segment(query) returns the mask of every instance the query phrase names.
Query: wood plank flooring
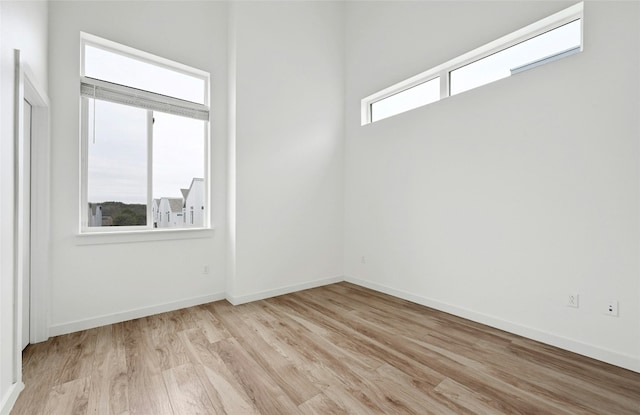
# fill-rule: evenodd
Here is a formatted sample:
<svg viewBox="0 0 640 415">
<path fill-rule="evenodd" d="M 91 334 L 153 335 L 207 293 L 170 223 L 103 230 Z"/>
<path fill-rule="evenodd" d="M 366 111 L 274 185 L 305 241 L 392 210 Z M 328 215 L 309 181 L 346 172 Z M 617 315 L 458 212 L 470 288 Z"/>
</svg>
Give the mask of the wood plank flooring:
<svg viewBox="0 0 640 415">
<path fill-rule="evenodd" d="M 640 414 L 640 374 L 632 372 L 344 282 L 235 307 L 223 301 L 52 338 L 47 342 L 29 346 L 24 353 L 23 368 L 26 387 L 10 414 L 53 414 L 57 415 L 98 414 L 128 415 L 201 414 L 281 415 L 292 414 L 604 414 L 609 415 Z"/>
</svg>

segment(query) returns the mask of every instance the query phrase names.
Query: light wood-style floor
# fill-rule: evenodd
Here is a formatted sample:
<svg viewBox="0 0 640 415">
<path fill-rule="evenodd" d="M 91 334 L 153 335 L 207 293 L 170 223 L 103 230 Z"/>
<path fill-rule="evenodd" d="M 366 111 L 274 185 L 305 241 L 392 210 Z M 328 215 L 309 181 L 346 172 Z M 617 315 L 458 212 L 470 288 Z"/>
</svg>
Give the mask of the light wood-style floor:
<svg viewBox="0 0 640 415">
<path fill-rule="evenodd" d="M 169 414 L 421 414 L 640 414 L 640 374 L 635 373 L 347 283 L 341 283 L 235 307 L 223 301 L 53 338 L 47 342 L 29 346 L 24 353 L 24 378 L 26 386 L 11 414 L 131 414 L 158 415 Z"/>
</svg>

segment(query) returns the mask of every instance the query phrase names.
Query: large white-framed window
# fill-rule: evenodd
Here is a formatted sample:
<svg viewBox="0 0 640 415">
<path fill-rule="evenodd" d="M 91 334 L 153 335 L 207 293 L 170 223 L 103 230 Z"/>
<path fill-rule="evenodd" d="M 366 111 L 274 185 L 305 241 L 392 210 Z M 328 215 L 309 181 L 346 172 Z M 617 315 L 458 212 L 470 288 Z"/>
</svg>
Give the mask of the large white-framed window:
<svg viewBox="0 0 640 415">
<path fill-rule="evenodd" d="M 375 93 L 361 100 L 361 124 L 365 125 L 487 84 L 516 74 L 569 56 L 582 51 L 583 12 L 584 6 L 581 2 L 523 28 L 410 78 Z"/>
<path fill-rule="evenodd" d="M 80 109 L 81 117 L 80 145 L 81 149 L 80 234 L 146 231 L 174 230 L 187 227 L 184 220 L 186 201 L 196 198 L 201 201 L 203 213 L 195 224 L 188 224 L 191 229 L 205 229 L 210 227 L 208 184 L 210 175 L 209 138 L 209 73 L 85 33 L 81 33 Z"/>
</svg>

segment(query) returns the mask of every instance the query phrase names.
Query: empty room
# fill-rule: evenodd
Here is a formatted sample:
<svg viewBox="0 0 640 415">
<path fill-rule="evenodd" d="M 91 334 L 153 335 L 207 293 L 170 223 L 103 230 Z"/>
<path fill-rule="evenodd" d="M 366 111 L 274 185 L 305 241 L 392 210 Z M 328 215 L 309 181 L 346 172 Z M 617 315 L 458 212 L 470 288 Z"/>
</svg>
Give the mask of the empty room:
<svg viewBox="0 0 640 415">
<path fill-rule="evenodd" d="M 0 1 L 0 7 L 0 415 L 385 414 L 640 414 L 640 1 L 127 1 Z"/>
</svg>

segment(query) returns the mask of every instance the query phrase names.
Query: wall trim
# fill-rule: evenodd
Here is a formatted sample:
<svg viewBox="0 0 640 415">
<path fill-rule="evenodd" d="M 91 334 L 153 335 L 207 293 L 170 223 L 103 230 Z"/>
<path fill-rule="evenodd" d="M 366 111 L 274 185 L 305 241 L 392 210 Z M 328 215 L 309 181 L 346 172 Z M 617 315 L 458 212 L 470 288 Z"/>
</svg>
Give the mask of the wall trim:
<svg viewBox="0 0 640 415">
<path fill-rule="evenodd" d="M 5 394 L 0 403 L 0 415 L 9 415 L 20 393 L 24 389 L 24 385 L 22 382 L 18 382 L 12 384 L 8 389 L 7 393 Z"/>
<path fill-rule="evenodd" d="M 239 296 L 233 296 L 223 292 L 147 307 L 51 326 L 49 330 L 52 336 L 65 334 L 121 322 L 217 301 L 225 299 L 233 305 L 238 305 L 344 281 L 425 306 L 527 338 L 633 371 L 640 373 L 640 359 L 630 355 L 595 346 L 547 332 L 457 306 L 364 280 L 348 276 L 325 278 Z M 5 415 L 3 411 L 0 415 Z"/>
<path fill-rule="evenodd" d="M 640 359 L 630 355 L 595 346 L 523 325 L 460 307 L 379 284 L 352 277 L 346 276 L 344 280 L 350 283 L 403 299 L 476 322 L 527 338 L 617 366 L 640 373 Z"/>
<path fill-rule="evenodd" d="M 343 276 L 334 277 L 326 278 L 310 281 L 304 283 L 285 286 L 275 289 L 263 291 L 245 295 L 235 296 L 228 294 L 227 293 L 226 298 L 233 306 L 282 295 L 304 290 L 332 284 L 345 281 Z"/>
<path fill-rule="evenodd" d="M 225 293 L 221 292 L 202 296 L 194 297 L 173 302 L 138 308 L 116 313 L 54 325 L 49 327 L 50 336 L 56 336 L 94 328 L 153 315 L 217 301 L 225 299 Z"/>
<path fill-rule="evenodd" d="M 48 340 L 48 329 L 50 313 L 50 264 L 50 186 L 50 146 L 50 104 L 48 96 L 44 90 L 36 82 L 27 64 L 22 66 L 23 74 L 23 98 L 27 99 L 32 105 L 32 125 L 30 154 L 31 158 L 31 207 L 30 211 L 31 231 L 30 300 L 29 343 L 35 343 Z"/>
</svg>

